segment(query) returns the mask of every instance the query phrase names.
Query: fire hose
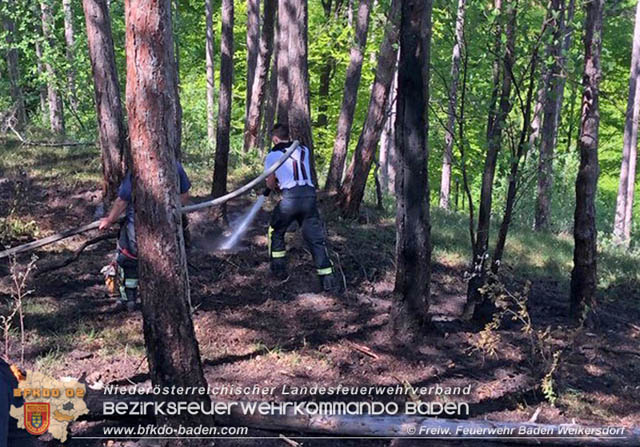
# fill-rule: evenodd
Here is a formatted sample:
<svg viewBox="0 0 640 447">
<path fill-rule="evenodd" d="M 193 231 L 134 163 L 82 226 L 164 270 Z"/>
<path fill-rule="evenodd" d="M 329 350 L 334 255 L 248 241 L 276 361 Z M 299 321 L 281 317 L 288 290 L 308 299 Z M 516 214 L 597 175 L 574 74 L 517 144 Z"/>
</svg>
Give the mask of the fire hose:
<svg viewBox="0 0 640 447">
<path fill-rule="evenodd" d="M 181 213 L 186 214 L 205 208 L 219 205 L 237 197 L 247 192 L 257 185 L 264 181 L 267 177 L 275 172 L 293 153 L 300 144 L 296 139 L 277 162 L 255 179 L 241 187 L 223 196 L 207 201 L 187 206 L 181 208 Z M 30 251 L 37 248 L 54 243 L 72 236 L 79 234 L 98 228 L 100 224 L 100 219 L 89 224 L 62 232 L 54 235 L 11 248 L 0 252 L 0 259 L 19 253 Z"/>
</svg>

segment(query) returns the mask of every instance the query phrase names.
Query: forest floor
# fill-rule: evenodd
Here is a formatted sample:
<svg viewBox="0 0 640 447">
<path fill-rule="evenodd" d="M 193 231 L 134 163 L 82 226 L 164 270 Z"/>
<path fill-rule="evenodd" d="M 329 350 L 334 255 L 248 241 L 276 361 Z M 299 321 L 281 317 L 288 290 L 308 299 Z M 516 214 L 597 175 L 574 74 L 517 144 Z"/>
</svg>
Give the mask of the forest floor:
<svg viewBox="0 0 640 447">
<path fill-rule="evenodd" d="M 526 229 L 513 228 L 508 244 L 502 280 L 515 298 L 531 282 L 526 304 L 532 324 L 530 333 L 520 322 L 510 322 L 490 331 L 460 320 L 466 292 L 465 274 L 469 256 L 466 216 L 433 210 L 433 267 L 430 311 L 444 336 L 427 337 L 418 345 L 400 350 L 393 344 L 387 324 L 393 286 L 395 224 L 392 214 L 365 208 L 359 221 L 343 221 L 331 211 L 327 197 L 320 202 L 327 225 L 332 256 L 340 278 L 347 287 L 342 297 L 320 294 L 310 256 L 298 231 L 287 235 L 290 278 L 280 283 L 270 276 L 265 233 L 273 198 L 261 213 L 242 246 L 234 253 L 217 253 L 213 242 L 223 229 L 212 225 L 205 212 L 191 216 L 192 246 L 188 253 L 194 323 L 208 385 L 228 385 L 281 387 L 357 385 L 471 386 L 471 394 L 452 398 L 470 404 L 470 418 L 526 422 L 539 408 L 538 423 L 576 422 L 595 425 L 640 426 L 640 260 L 612 251 L 602 251 L 599 262 L 598 324 L 594 328 L 575 330 L 566 322 L 572 243 L 569 235 L 533 234 Z M 92 384 L 149 383 L 140 312 L 115 313 L 115 300 L 107 295 L 100 269 L 113 259 L 115 240 L 104 240 L 85 249 L 76 262 L 47 273 L 31 275 L 27 288 L 33 292 L 24 301 L 26 338 L 24 367 L 56 376 L 74 376 Z M 7 146 L 0 164 L 0 242 L 5 248 L 92 221 L 100 191 L 97 179 L 99 165 L 95 153 L 80 148 L 50 149 Z M 40 271 L 70 256 L 93 233 L 72 238 L 36 251 Z M 13 293 L 9 262 L 0 261 L 0 301 L 3 314 Z M 94 436 L 112 422 L 82 421 L 71 424 L 73 436 Z M 218 440 L 215 445 L 244 446 L 285 445 L 281 440 Z M 132 446 L 136 443 L 70 440 L 66 446 Z M 251 202 L 246 198 L 228 204 L 231 217 L 240 214 Z M 14 361 L 20 358 L 19 334 L 12 329 L 10 357 Z M 284 396 L 277 392 L 273 397 L 241 396 L 245 399 L 301 400 L 305 396 Z M 207 176 L 193 175 L 195 193 L 206 190 Z M 345 441 L 340 445 L 390 445 L 384 441 Z M 303 440 L 305 446 L 335 446 L 337 441 Z M 17 257 L 18 267 L 28 264 L 31 254 Z M 252 430 L 252 435 L 273 436 L 279 434 Z M 45 436 L 41 445 L 58 445 Z"/>
</svg>

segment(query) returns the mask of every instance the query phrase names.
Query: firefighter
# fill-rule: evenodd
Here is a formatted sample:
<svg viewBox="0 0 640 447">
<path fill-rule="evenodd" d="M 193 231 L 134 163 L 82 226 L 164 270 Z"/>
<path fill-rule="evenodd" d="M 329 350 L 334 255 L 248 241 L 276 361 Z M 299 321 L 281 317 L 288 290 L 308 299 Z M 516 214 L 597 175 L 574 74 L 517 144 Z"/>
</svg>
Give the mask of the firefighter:
<svg viewBox="0 0 640 447">
<path fill-rule="evenodd" d="M 311 154 L 307 147 L 300 145 L 286 162 L 267 178 L 267 189 L 265 195 L 279 188 L 282 193 L 282 199 L 273 210 L 268 231 L 268 244 L 271 270 L 275 277 L 282 279 L 287 278 L 287 265 L 285 243 L 285 234 L 290 224 L 296 221 L 302 229 L 303 237 L 312 254 L 318 276 L 324 292 L 338 292 L 339 287 L 327 249 L 324 226 L 319 214 L 316 201 L 316 190 L 311 178 L 310 158 Z M 272 131 L 272 141 L 274 146 L 266 157 L 265 166 L 267 170 L 277 162 L 291 145 L 288 126 L 276 123 Z"/>
<path fill-rule="evenodd" d="M 127 172 L 119 188 L 117 197 L 107 217 L 101 219 L 99 229 L 105 230 L 118 221 L 119 217 L 126 211 L 125 220 L 120 228 L 117 246 L 116 259 L 120 297 L 117 302 L 117 309 L 134 310 L 137 304 L 138 270 L 137 258 L 138 254 L 134 224 L 134 209 L 132 199 L 132 182 L 131 173 Z M 191 184 L 189 179 L 181 164 L 177 162 L 177 167 L 179 182 L 180 199 L 183 206 L 189 202 L 189 191 Z M 182 218 L 186 242 L 188 238 L 186 223 L 186 216 Z"/>
</svg>

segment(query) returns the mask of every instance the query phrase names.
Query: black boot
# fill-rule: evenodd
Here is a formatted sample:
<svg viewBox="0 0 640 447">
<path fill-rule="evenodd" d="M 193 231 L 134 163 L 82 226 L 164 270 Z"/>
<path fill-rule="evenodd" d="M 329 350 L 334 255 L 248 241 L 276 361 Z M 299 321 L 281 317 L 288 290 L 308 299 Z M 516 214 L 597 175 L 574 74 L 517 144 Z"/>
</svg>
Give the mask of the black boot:
<svg viewBox="0 0 640 447">
<path fill-rule="evenodd" d="M 286 258 L 272 258 L 270 266 L 272 274 L 275 278 L 279 280 L 283 280 L 287 278 L 287 265 Z"/>
<path fill-rule="evenodd" d="M 329 274 L 320 276 L 322 287 L 324 292 L 335 294 L 339 293 L 340 289 L 339 282 L 333 272 Z"/>
</svg>

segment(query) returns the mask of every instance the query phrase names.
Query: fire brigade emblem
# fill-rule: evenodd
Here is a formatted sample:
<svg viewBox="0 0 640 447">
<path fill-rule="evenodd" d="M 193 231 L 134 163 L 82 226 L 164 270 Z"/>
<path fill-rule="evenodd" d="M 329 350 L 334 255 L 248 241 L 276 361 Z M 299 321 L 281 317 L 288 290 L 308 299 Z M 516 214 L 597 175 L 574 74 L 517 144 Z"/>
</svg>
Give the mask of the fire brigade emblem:
<svg viewBox="0 0 640 447">
<path fill-rule="evenodd" d="M 24 421 L 25 427 L 28 433 L 38 436 L 44 434 L 49 427 L 50 421 L 50 403 L 34 403 L 28 402 L 24 404 Z"/>
</svg>

